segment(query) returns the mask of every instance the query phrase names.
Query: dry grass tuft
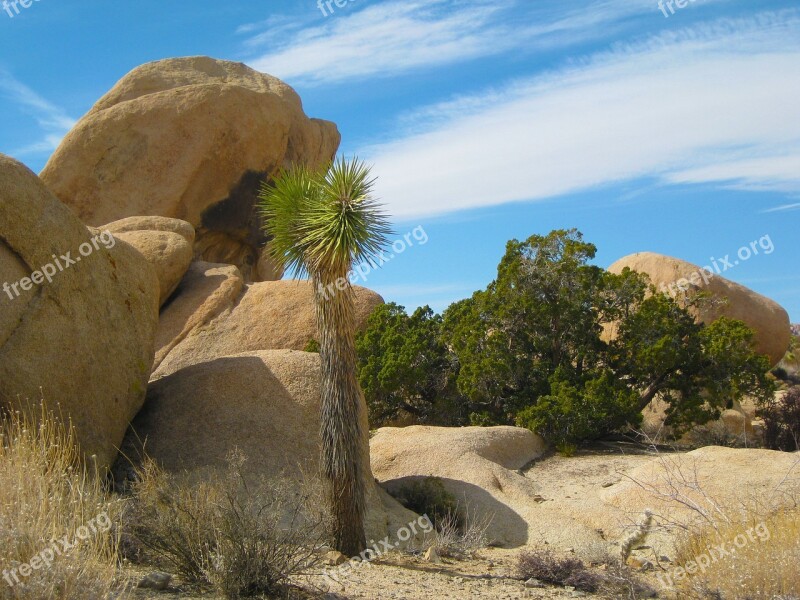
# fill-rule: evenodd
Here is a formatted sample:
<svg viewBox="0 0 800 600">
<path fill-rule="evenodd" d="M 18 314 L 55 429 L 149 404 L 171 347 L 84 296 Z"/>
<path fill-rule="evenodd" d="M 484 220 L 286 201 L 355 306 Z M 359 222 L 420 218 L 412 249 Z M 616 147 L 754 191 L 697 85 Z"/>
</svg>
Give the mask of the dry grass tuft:
<svg viewBox="0 0 800 600">
<path fill-rule="evenodd" d="M 708 526 L 688 534 L 679 546 L 678 563 L 685 568 L 693 563 L 711 563 L 701 569 L 699 565 L 677 583 L 681 597 L 707 600 L 771 600 L 775 598 L 800 598 L 800 572 L 797 567 L 800 562 L 800 509 L 794 508 L 776 512 L 762 519 L 753 515 L 745 522 L 739 521 L 719 523 L 716 527 Z"/>
<path fill-rule="evenodd" d="M 38 419 L 20 412 L 0 413 L 0 600 L 69 600 L 80 598 L 84 600 L 105 599 L 114 591 L 119 599 L 124 582 L 117 580 L 117 550 L 112 525 L 120 513 L 121 505 L 110 500 L 104 491 L 101 478 L 86 469 L 82 464 L 72 428 L 64 424 L 42 406 Z M 76 546 L 68 551 L 64 551 L 63 539 Z"/>
<path fill-rule="evenodd" d="M 203 481 L 196 482 L 166 473 L 148 458 L 139 469 L 125 519 L 128 551 L 136 549 L 138 556 L 130 556 L 150 564 L 154 563 L 180 575 L 184 581 L 203 589 L 212 589 L 226 598 L 263 597 L 294 597 L 298 580 L 312 572 L 319 563 L 331 531 L 330 514 L 323 500 L 323 490 L 310 484 L 299 485 L 274 479 L 267 485 L 253 486 L 242 475 L 243 455 L 233 452 L 229 458 L 229 470 L 224 476 L 211 475 Z"/>
</svg>

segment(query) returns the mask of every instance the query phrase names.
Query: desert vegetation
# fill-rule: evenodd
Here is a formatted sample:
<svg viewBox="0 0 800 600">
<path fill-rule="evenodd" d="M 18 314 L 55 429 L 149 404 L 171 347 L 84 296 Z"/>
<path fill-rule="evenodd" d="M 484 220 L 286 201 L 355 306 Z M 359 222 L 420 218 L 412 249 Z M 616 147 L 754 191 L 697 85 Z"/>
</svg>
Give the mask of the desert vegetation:
<svg viewBox="0 0 800 600">
<path fill-rule="evenodd" d="M 800 386 L 795 386 L 762 405 L 760 413 L 765 422 L 764 443 L 767 448 L 791 452 L 800 451 Z"/>
<path fill-rule="evenodd" d="M 532 429 L 567 452 L 580 443 L 630 429 L 641 422 L 641 412 L 656 396 L 667 404 L 666 423 L 676 435 L 698 424 L 708 423 L 736 401 L 748 397 L 766 406 L 775 393 L 767 359 L 755 351 L 753 333 L 744 323 L 723 317 L 707 325 L 697 322 L 690 309 L 711 301 L 702 292 L 671 297 L 650 287 L 646 276 L 627 269 L 617 275 L 590 264 L 597 250 L 576 230 L 557 230 L 545 236 L 535 235 L 524 241 L 511 240 L 498 267 L 497 280 L 468 299 L 453 304 L 440 316 L 425 306 L 408 316 L 400 306 L 390 304 L 379 308 L 358 340 L 360 377 L 374 425 L 409 422 L 439 425 L 520 425 Z"/>
<path fill-rule="evenodd" d="M 717 519 L 687 533 L 681 540 L 679 547 L 678 564 L 683 566 L 675 583 L 682 597 L 698 600 L 722 600 L 726 599 L 771 600 L 777 598 L 794 598 L 800 596 L 800 575 L 795 567 L 800 559 L 800 512 L 797 508 L 783 509 L 764 514 L 753 507 L 739 514 L 731 515 L 729 519 Z M 720 548 L 726 549 L 727 554 L 721 554 Z"/>
<path fill-rule="evenodd" d="M 235 451 L 229 458 L 228 470 L 223 477 L 213 476 L 195 483 L 166 473 L 151 460 L 146 460 L 138 469 L 126 504 L 124 549 L 128 558 L 138 564 L 155 565 L 179 576 L 183 582 L 202 590 L 213 591 L 228 599 L 255 597 L 291 597 L 297 593 L 296 582 L 320 565 L 324 547 L 330 536 L 330 518 L 322 491 L 311 484 L 300 489 L 287 482 L 272 480 L 268 486 L 257 486 L 247 481 L 241 469 L 246 457 Z"/>
<path fill-rule="evenodd" d="M 311 481 L 303 487 L 274 480 L 267 486 L 257 486 L 245 480 L 240 469 L 246 457 L 233 452 L 225 477 L 214 476 L 195 482 L 166 473 L 150 459 L 137 468 L 135 480 L 124 495 L 110 492 L 103 476 L 87 467 L 74 439 L 71 427 L 43 408 L 35 420 L 20 413 L 5 413 L 0 436 L 0 562 L 4 568 L 0 596 L 4 600 L 104 600 L 108 598 L 136 598 L 136 570 L 158 568 L 178 577 L 180 586 L 228 599 L 308 597 L 299 585 L 303 576 L 318 571 L 331 534 L 330 513 L 327 509 L 323 492 Z"/>
<path fill-rule="evenodd" d="M 488 532 L 491 530 L 493 515 L 483 515 L 471 509 L 466 499 L 461 500 L 447 490 L 440 479 L 436 477 L 427 477 L 408 482 L 393 491 L 393 495 L 402 505 L 418 514 L 427 515 L 433 526 L 432 535 L 427 536 L 410 548 L 425 551 L 433 548 L 439 556 L 457 559 L 474 557 L 477 552 L 488 545 Z"/>
<path fill-rule="evenodd" d="M 334 513 L 334 546 L 351 557 L 367 548 L 364 529 L 365 497 L 363 478 L 365 450 L 361 445 L 363 439 L 360 389 L 356 369 L 354 300 L 352 287 L 348 278 L 354 263 L 372 260 L 385 244 L 390 230 L 386 216 L 372 196 L 374 181 L 367 166 L 355 159 L 349 162 L 341 159 L 325 169 L 313 171 L 301 166 L 285 171 L 272 182 L 263 184 L 260 197 L 265 230 L 272 239 L 270 247 L 272 257 L 283 269 L 310 276 L 314 290 L 315 311 L 319 336 L 319 351 L 322 369 L 321 432 L 323 469 L 330 484 L 330 505 Z"/>
<path fill-rule="evenodd" d="M 0 563 L 3 579 L 0 583 L 0 599 L 5 600 L 69 600 L 80 598 L 99 600 L 124 591 L 125 579 L 118 572 L 118 525 L 122 511 L 122 503 L 108 494 L 96 472 L 82 462 L 74 437 L 74 429 L 52 412 L 41 406 L 27 413 L 4 412 L 0 421 Z"/>
</svg>

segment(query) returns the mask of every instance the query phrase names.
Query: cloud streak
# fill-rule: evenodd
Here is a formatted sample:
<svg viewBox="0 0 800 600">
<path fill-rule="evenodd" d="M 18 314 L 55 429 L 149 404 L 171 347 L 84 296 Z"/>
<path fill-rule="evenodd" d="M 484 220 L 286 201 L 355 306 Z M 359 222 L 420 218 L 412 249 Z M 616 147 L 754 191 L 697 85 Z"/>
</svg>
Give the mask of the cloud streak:
<svg viewBox="0 0 800 600">
<path fill-rule="evenodd" d="M 64 110 L 48 101 L 7 72 L 0 70 L 0 94 L 4 95 L 16 105 L 21 112 L 31 115 L 44 134 L 41 140 L 10 151 L 10 154 L 17 157 L 47 153 L 55 150 L 63 137 L 75 124 L 76 120 L 68 116 Z"/>
<path fill-rule="evenodd" d="M 480 94 L 418 110 L 405 135 L 387 143 L 362 149 L 380 175 L 378 191 L 396 217 L 409 218 L 517 201 L 547 198 L 638 178 L 653 178 L 668 184 L 715 183 L 748 189 L 800 190 L 800 20 L 800 11 L 789 10 L 778 13 L 761 13 L 749 19 L 724 19 L 694 28 L 680 29 L 579 60 L 561 69 Z"/>
<path fill-rule="evenodd" d="M 288 41 L 273 47 L 247 61 L 253 67 L 296 84 L 319 85 L 369 77 L 389 77 L 420 69 L 429 69 L 507 53 L 513 50 L 529 52 L 544 48 L 564 46 L 613 34 L 614 27 L 637 14 L 652 13 L 654 8 L 650 0 L 597 0 L 580 9 L 566 8 L 561 4 L 545 3 L 530 4 L 512 0 L 481 1 L 477 0 L 404 0 L 372 4 L 362 9 L 350 7 L 337 13 L 322 25 L 303 29 L 292 34 Z M 274 42 L 275 38 L 266 32 L 251 37 L 244 44 L 250 50 Z M 252 33 L 253 25 L 240 27 L 240 32 Z M 524 12 L 523 18 L 510 9 Z"/>
</svg>

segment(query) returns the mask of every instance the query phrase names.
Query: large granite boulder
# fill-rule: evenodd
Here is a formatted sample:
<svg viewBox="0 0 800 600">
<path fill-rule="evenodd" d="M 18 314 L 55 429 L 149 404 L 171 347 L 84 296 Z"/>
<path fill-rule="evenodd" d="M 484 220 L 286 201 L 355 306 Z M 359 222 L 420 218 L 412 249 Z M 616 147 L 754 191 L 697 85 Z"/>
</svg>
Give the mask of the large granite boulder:
<svg viewBox="0 0 800 600">
<path fill-rule="evenodd" d="M 529 539 L 529 527 L 525 517 L 530 505 L 535 505 L 536 484 L 517 471 L 544 454 L 547 445 L 540 437 L 526 429 L 515 427 L 472 427 L 454 428 L 423 426 L 413 426 L 404 428 L 385 427 L 378 430 L 370 440 L 371 468 L 381 484 L 393 494 L 398 494 L 411 483 L 432 476 L 441 479 L 444 486 L 468 513 L 479 521 L 483 519 L 492 520 L 488 532 L 490 544 L 515 547 L 527 544 Z"/>
<path fill-rule="evenodd" d="M 160 305 L 163 305 L 175 290 L 187 271 L 192 261 L 195 232 L 193 227 L 185 221 L 160 217 L 131 217 L 103 226 L 103 230 L 111 232 L 115 237 L 124 241 L 138 250 L 155 269 L 160 285 Z"/>
<path fill-rule="evenodd" d="M 704 291 L 711 295 L 711 301 L 703 303 L 700 307 L 691 309 L 700 321 L 709 323 L 723 316 L 743 321 L 754 331 L 758 352 L 768 356 L 774 367 L 783 357 L 790 343 L 790 322 L 787 311 L 775 302 L 745 287 L 683 260 L 650 252 L 641 252 L 621 258 L 610 266 L 608 270 L 613 273 L 621 273 L 626 267 L 649 276 L 651 282 L 658 290 L 677 296 Z"/>
<path fill-rule="evenodd" d="M 269 481 L 277 479 L 296 481 L 298 486 L 309 482 L 305 478 L 319 481 L 321 373 L 319 355 L 287 349 L 244 353 L 214 359 L 187 367 L 151 384 L 145 405 L 134 421 L 123 448 L 123 455 L 135 459 L 145 453 L 168 471 L 194 478 L 202 478 L 210 472 L 222 472 L 227 468 L 227 456 L 236 449 L 247 458 L 242 471 L 250 485 L 269 485 Z M 366 407 L 362 398 L 361 413 L 363 438 L 362 447 L 367 496 L 366 531 L 369 539 L 380 539 L 395 532 L 416 517 L 386 494 L 376 483 L 369 468 Z M 128 468 L 121 458 L 117 477 L 124 478 Z"/>
<path fill-rule="evenodd" d="M 155 215 L 186 220 L 196 229 L 195 256 L 207 262 L 237 264 L 248 282 L 271 272 L 257 266 L 265 239 L 253 204 L 260 184 L 281 169 L 297 163 L 319 165 L 332 160 L 341 138 L 334 123 L 306 117 L 299 96 L 286 83 L 238 63 L 201 57 L 160 60 L 134 69 L 105 94 L 66 136 L 41 173 L 42 181 L 86 223 L 96 226 L 132 216 Z"/>
<path fill-rule="evenodd" d="M 158 351 L 158 365 L 153 374 L 154 380 L 191 365 L 242 352 L 277 349 L 304 350 L 311 339 L 318 339 L 311 282 L 303 280 L 287 280 L 255 283 L 244 287 L 241 295 L 234 297 L 230 295 L 236 289 L 229 277 L 236 279 L 236 275 L 216 273 L 214 280 L 220 285 L 227 281 L 224 295 L 215 297 L 223 302 L 212 311 L 203 303 L 202 314 L 192 315 L 187 308 L 208 293 L 215 294 L 205 287 L 216 285 L 200 272 L 206 267 L 199 266 L 194 268 L 186 282 L 182 283 L 172 302 L 162 313 L 162 328 L 169 327 L 170 331 L 179 332 L 180 338 L 165 353 L 161 344 Z M 363 328 L 373 310 L 384 301 L 377 293 L 362 287 L 354 287 L 356 327 Z M 178 322 L 184 322 L 184 327 L 178 327 Z M 204 291 L 198 291 L 202 285 Z"/>
<path fill-rule="evenodd" d="M 159 284 L 152 266 L 135 249 L 104 231 L 88 228 L 56 198 L 32 172 L 18 162 L 0 154 L 0 282 L 5 284 L 0 297 L 0 405 L 21 410 L 36 410 L 35 406 L 42 398 L 50 409 L 73 421 L 83 453 L 94 456 L 100 468 L 111 465 L 130 421 L 142 405 L 151 368 L 158 313 Z"/>
</svg>

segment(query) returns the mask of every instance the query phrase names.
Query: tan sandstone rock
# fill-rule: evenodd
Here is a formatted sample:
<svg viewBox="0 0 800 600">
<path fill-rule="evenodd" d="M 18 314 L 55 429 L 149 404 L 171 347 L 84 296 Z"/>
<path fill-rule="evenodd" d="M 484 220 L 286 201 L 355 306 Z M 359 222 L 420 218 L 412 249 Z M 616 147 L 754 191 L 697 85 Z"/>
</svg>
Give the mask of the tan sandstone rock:
<svg viewBox="0 0 800 600">
<path fill-rule="evenodd" d="M 196 477 L 225 468 L 227 454 L 237 448 L 245 455 L 244 474 L 255 486 L 263 476 L 270 480 L 279 477 L 299 482 L 305 477 L 319 477 L 320 382 L 321 378 L 318 354 L 287 350 L 272 350 L 237 354 L 190 366 L 151 384 L 145 405 L 132 424 L 132 432 L 126 438 L 124 454 L 131 457 L 139 456 L 140 440 L 145 441 L 147 453 L 169 471 Z M 366 523 L 368 539 L 380 539 L 395 532 L 416 517 L 387 495 L 375 482 L 369 469 L 366 407 L 362 401 L 363 449 L 368 508 Z"/>
<path fill-rule="evenodd" d="M 33 173 L 13 159 L 0 155 L 0 283 L 13 284 L 57 261 L 63 268 L 50 267 L 54 274 L 18 297 L 0 293 L 0 404 L 23 409 L 43 398 L 50 408 L 73 420 L 79 442 L 86 455 L 96 455 L 99 467 L 110 466 L 130 420 L 142 405 L 153 356 L 153 344 L 158 312 L 158 282 L 153 269 L 141 255 L 129 245 L 83 225 L 69 208 L 60 203 Z M 69 261 L 61 258 L 70 252 Z"/>
<path fill-rule="evenodd" d="M 245 287 L 242 295 L 231 305 L 227 305 L 213 320 L 197 319 L 194 327 L 165 355 L 159 350 L 160 359 L 159 366 L 153 374 L 154 380 L 191 365 L 230 355 L 248 351 L 279 349 L 303 350 L 309 341 L 318 338 L 314 311 L 313 292 L 310 282 L 298 280 L 283 280 L 279 281 L 255 283 Z M 365 326 L 367 319 L 377 306 L 384 302 L 379 295 L 365 288 L 355 287 L 356 323 L 359 328 Z M 173 302 L 181 302 L 182 294 L 180 289 Z M 173 309 L 169 306 L 168 318 L 172 319 Z M 191 283 L 185 287 L 191 295 Z"/>
<path fill-rule="evenodd" d="M 525 518 L 526 507 L 535 504 L 536 484 L 516 471 L 545 453 L 546 445 L 542 439 L 527 429 L 512 427 L 475 427 L 453 428 L 422 426 L 412 426 L 404 428 L 380 428 L 370 440 L 371 463 L 374 474 L 384 487 L 394 493 L 412 481 L 431 476 L 440 478 L 446 488 L 471 514 L 492 519 L 488 534 L 492 543 L 507 546 L 519 546 L 528 543 L 529 525 Z"/>
<path fill-rule="evenodd" d="M 155 215 L 186 220 L 197 230 L 195 257 L 209 262 L 236 264 L 249 282 L 258 277 L 256 267 L 265 239 L 253 204 L 260 184 L 280 169 L 298 163 L 320 165 L 332 160 L 341 138 L 334 123 L 306 117 L 300 98 L 291 87 L 273 77 L 258 72 L 243 64 L 204 57 L 190 57 L 163 60 L 142 65 L 125 76 L 76 124 L 50 159 L 40 176 L 47 186 L 86 223 L 97 226 L 130 216 Z"/>
<path fill-rule="evenodd" d="M 647 508 L 652 509 L 658 523 L 671 522 L 679 528 L 703 522 L 702 511 L 716 519 L 720 517 L 720 511 L 733 517 L 739 514 L 743 506 L 749 507 L 758 506 L 764 513 L 793 502 L 800 490 L 798 454 L 759 449 L 738 449 L 715 446 L 709 446 L 683 454 L 665 454 L 628 472 L 619 484 L 600 493 L 608 516 L 617 509 L 632 517 L 641 513 Z M 649 540 L 656 545 L 664 544 L 659 551 L 672 552 L 675 539 L 660 531 Z"/>
<path fill-rule="evenodd" d="M 559 554 L 573 554 L 585 561 L 599 562 L 620 556 L 620 545 L 650 508 L 656 523 L 644 543 L 659 555 L 675 556 L 675 545 L 684 527 L 701 518 L 691 505 L 714 514 L 715 505 L 735 517 L 744 505 L 758 506 L 765 510 L 793 502 L 800 492 L 798 455 L 764 450 L 708 447 L 686 453 L 653 454 L 632 452 L 585 452 L 569 458 L 545 453 L 542 441 L 529 431 L 510 427 L 480 428 L 413 427 L 379 429 L 370 440 L 372 469 L 377 479 L 389 490 L 397 490 L 409 482 L 431 476 L 439 477 L 447 489 L 477 518 L 493 517 L 486 534 L 496 544 L 547 549 Z M 642 557 L 652 558 L 649 549 Z"/>
<path fill-rule="evenodd" d="M 752 419 L 744 412 L 733 409 L 727 409 L 721 413 L 720 420 L 728 433 L 732 436 L 747 436 L 747 438 L 752 440 L 753 434 Z"/>
<path fill-rule="evenodd" d="M 693 311 L 699 320 L 707 324 L 722 316 L 741 320 L 754 330 L 758 352 L 768 356 L 774 367 L 783 357 L 790 343 L 790 324 L 788 313 L 777 303 L 741 285 L 717 275 L 710 276 L 697 266 L 682 260 L 650 252 L 640 252 L 622 258 L 611 265 L 608 270 L 620 274 L 625 267 L 647 274 L 656 288 L 669 290 L 670 286 L 679 293 L 701 291 L 709 292 L 717 300 Z"/>
<path fill-rule="evenodd" d="M 153 369 L 157 369 L 166 356 L 193 331 L 206 325 L 224 311 L 231 310 L 239 297 L 244 286 L 243 278 L 237 267 L 230 265 L 219 265 L 201 262 L 193 262 L 180 284 L 170 303 L 161 310 L 155 344 L 156 352 Z"/>
<path fill-rule="evenodd" d="M 104 225 L 101 229 L 109 231 L 117 238 L 123 240 L 138 250 L 155 269 L 160 285 L 160 305 L 164 304 L 177 287 L 192 262 L 195 233 L 193 227 L 185 221 L 160 217 L 132 217 Z"/>
</svg>

